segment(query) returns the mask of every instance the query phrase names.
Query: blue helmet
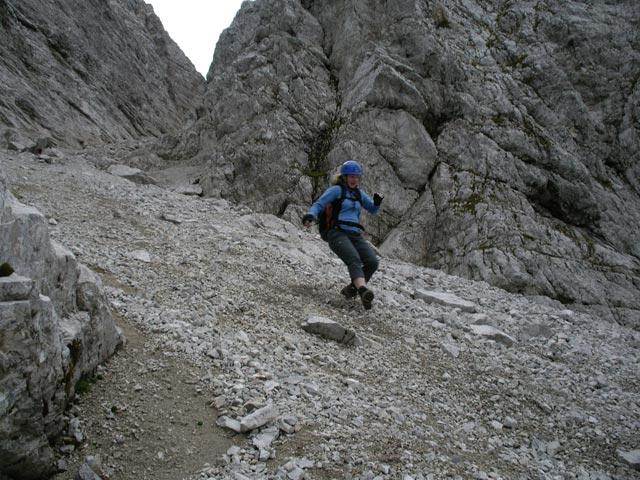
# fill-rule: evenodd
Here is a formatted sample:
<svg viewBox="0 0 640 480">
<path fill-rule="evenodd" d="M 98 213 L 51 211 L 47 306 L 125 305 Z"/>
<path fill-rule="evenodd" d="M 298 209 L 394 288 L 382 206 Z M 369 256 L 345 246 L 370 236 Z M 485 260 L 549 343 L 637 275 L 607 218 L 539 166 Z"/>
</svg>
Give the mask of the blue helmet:
<svg viewBox="0 0 640 480">
<path fill-rule="evenodd" d="M 346 175 L 353 174 L 358 175 L 362 175 L 362 169 L 358 162 L 352 160 L 348 160 L 343 163 L 340 168 L 340 174 Z"/>
</svg>

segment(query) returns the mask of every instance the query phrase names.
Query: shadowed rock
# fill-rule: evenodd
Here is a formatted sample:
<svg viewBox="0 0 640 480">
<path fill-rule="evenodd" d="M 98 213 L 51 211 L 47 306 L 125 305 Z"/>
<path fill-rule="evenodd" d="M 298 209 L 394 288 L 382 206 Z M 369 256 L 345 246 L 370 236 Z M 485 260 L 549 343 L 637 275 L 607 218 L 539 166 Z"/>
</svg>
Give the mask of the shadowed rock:
<svg viewBox="0 0 640 480">
<path fill-rule="evenodd" d="M 0 110 L 3 121 L 0 130 L 0 146 L 21 150 L 28 148 L 37 153 L 53 145 L 82 146 L 135 139 L 145 136 L 158 136 L 174 132 L 182 127 L 186 121 L 195 120 L 195 111 L 204 89 L 204 80 L 163 28 L 152 7 L 141 0 L 106 2 L 99 0 L 51 0 L 44 2 L 33 0 L 3 0 L 0 4 L 1 27 L 0 32 Z"/>
<path fill-rule="evenodd" d="M 460 298 L 455 295 L 449 293 L 441 292 L 428 291 L 421 289 L 416 289 L 413 297 L 418 298 L 430 303 L 436 303 L 453 308 L 458 308 L 463 311 L 472 313 L 476 311 L 477 306 L 472 302 Z"/>
<path fill-rule="evenodd" d="M 318 316 L 310 316 L 301 325 L 303 330 L 343 344 L 352 345 L 357 345 L 361 343 L 360 339 L 356 335 L 356 333 L 344 327 L 338 323 L 330 319 Z"/>
</svg>

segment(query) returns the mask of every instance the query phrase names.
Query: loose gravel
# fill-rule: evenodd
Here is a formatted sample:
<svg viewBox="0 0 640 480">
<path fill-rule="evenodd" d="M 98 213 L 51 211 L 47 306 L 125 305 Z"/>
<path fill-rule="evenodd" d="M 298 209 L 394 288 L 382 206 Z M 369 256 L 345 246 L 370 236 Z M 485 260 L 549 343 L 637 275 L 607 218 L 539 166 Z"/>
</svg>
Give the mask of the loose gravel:
<svg viewBox="0 0 640 480">
<path fill-rule="evenodd" d="M 90 469 L 102 478 L 123 479 L 446 479 L 637 479 L 640 420 L 640 333 L 567 309 L 546 299 L 520 297 L 487 285 L 384 257 L 370 285 L 375 294 L 373 310 L 365 311 L 359 301 L 339 298 L 348 272 L 315 232 L 223 200 L 187 196 L 157 185 L 139 185 L 106 172 L 106 167 L 119 161 L 117 150 L 73 152 L 53 150 L 39 156 L 4 152 L 0 154 L 11 191 L 23 202 L 38 207 L 49 219 L 51 237 L 70 248 L 79 260 L 101 275 L 114 315 L 127 337 L 127 345 L 87 380 L 87 393 L 79 394 L 68 412 L 69 428 L 58 444 L 63 472 L 55 478 L 66 480 Z M 311 316 L 326 319 L 355 334 L 357 341 L 346 345 L 300 328 Z"/>
</svg>

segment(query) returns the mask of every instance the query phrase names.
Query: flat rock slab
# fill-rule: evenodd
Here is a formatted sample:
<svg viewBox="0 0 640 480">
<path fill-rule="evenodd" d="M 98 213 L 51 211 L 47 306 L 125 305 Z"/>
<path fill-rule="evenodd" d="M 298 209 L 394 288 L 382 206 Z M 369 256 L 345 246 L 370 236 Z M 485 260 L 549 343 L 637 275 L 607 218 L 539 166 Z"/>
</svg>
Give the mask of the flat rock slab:
<svg viewBox="0 0 640 480">
<path fill-rule="evenodd" d="M 173 187 L 173 191 L 184 195 L 201 196 L 203 195 L 203 190 L 201 186 L 197 185 L 181 185 L 174 188 Z"/>
<path fill-rule="evenodd" d="M 640 450 L 625 451 L 617 450 L 618 456 L 622 461 L 630 466 L 636 470 L 640 470 Z"/>
<path fill-rule="evenodd" d="M 455 308 L 459 308 L 463 311 L 471 313 L 476 312 L 477 305 L 472 302 L 462 299 L 453 294 L 441 292 L 429 291 L 420 289 L 416 289 L 414 293 L 414 298 L 421 299 L 429 303 L 435 303 Z"/>
<path fill-rule="evenodd" d="M 238 433 L 241 433 L 241 426 L 240 421 L 231 418 L 227 416 L 222 416 L 217 419 L 216 424 L 218 426 L 232 430 Z"/>
<path fill-rule="evenodd" d="M 138 184 L 150 184 L 157 185 L 158 183 L 155 179 L 148 175 L 140 169 L 130 167 L 125 165 L 111 165 L 106 171 L 112 175 L 121 177 L 131 181 Z"/>
<path fill-rule="evenodd" d="M 487 338 L 495 341 L 504 345 L 510 346 L 517 342 L 514 338 L 494 327 L 489 325 L 471 325 L 470 328 L 472 332 L 479 336 Z"/>
<path fill-rule="evenodd" d="M 217 419 L 216 424 L 219 426 L 230 429 L 238 433 L 245 433 L 261 427 L 277 418 L 279 414 L 277 408 L 272 404 L 271 404 L 256 410 L 246 416 L 239 419 L 233 419 L 227 416 L 222 416 Z"/>
<path fill-rule="evenodd" d="M 125 254 L 127 257 L 136 260 L 146 263 L 150 263 L 151 261 L 151 257 L 150 253 L 145 250 L 137 250 L 135 251 L 129 252 Z"/>
<path fill-rule="evenodd" d="M 15 273 L 6 277 L 0 277 L 0 301 L 28 300 L 34 287 L 34 283 L 32 279 L 20 276 Z"/>
<path fill-rule="evenodd" d="M 259 428 L 277 418 L 279 414 L 277 409 L 272 403 L 266 406 L 252 412 L 240 420 L 240 426 L 241 432 L 247 432 Z"/>
</svg>

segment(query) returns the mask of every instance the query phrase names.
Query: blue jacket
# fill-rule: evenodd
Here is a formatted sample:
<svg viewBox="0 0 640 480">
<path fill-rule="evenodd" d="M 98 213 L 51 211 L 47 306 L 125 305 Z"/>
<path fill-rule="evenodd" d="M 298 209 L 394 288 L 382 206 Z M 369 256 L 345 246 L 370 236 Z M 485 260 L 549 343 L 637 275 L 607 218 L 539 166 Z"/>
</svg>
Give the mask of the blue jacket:
<svg viewBox="0 0 640 480">
<path fill-rule="evenodd" d="M 361 203 L 356 200 L 356 195 L 353 190 L 346 187 L 346 196 L 342 203 L 341 209 L 337 220 L 359 223 L 359 215 L 362 207 L 372 214 L 376 214 L 380 209 L 380 205 L 374 205 L 373 201 L 364 191 L 360 190 Z M 317 218 L 320 213 L 324 211 L 325 206 L 335 200 L 340 198 L 342 193 L 340 185 L 333 185 L 326 190 L 311 206 L 307 213 Z M 341 229 L 358 232 L 361 231 L 356 227 L 345 225 L 340 225 Z"/>
</svg>

